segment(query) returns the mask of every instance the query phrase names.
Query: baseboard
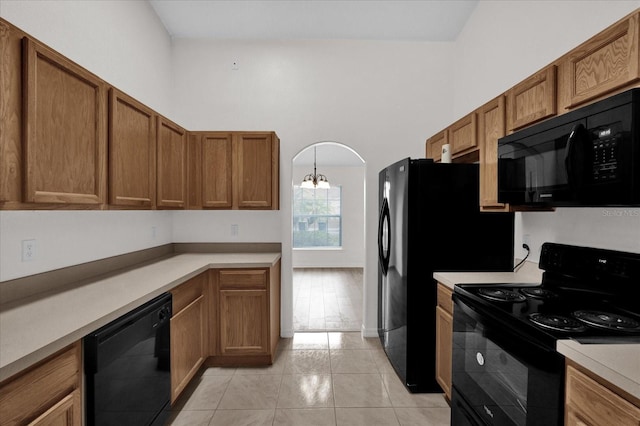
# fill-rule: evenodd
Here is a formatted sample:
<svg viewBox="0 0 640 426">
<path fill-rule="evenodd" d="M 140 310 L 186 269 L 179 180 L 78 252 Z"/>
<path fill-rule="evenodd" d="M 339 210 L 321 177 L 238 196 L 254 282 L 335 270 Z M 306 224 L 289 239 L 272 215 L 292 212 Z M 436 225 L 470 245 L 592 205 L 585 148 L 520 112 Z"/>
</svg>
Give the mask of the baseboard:
<svg viewBox="0 0 640 426">
<path fill-rule="evenodd" d="M 363 337 L 368 338 L 378 337 L 379 336 L 378 332 L 378 328 L 366 328 L 363 324 L 361 332 L 363 336 Z"/>
</svg>

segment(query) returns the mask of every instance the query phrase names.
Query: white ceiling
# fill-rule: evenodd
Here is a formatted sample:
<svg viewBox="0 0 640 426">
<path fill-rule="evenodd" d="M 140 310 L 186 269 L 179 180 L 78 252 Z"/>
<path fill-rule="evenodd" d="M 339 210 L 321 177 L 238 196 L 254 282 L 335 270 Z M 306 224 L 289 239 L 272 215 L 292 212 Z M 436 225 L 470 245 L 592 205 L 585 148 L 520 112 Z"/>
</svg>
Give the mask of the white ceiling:
<svg viewBox="0 0 640 426">
<path fill-rule="evenodd" d="M 310 39 L 401 40 L 424 41 L 454 41 L 480 0 L 148 0 L 160 18 L 170 35 L 175 38 L 222 39 L 262 39 L 281 40 Z M 362 166 L 363 162 L 357 154 L 337 144 L 325 143 L 317 145 L 317 166 Z M 294 158 L 294 165 L 313 166 L 313 149 L 307 149 Z"/>
<path fill-rule="evenodd" d="M 450 41 L 455 40 L 479 0 L 181 0 L 148 0 L 158 15 L 171 36 L 178 38 L 255 39 L 340 39 Z"/>
</svg>

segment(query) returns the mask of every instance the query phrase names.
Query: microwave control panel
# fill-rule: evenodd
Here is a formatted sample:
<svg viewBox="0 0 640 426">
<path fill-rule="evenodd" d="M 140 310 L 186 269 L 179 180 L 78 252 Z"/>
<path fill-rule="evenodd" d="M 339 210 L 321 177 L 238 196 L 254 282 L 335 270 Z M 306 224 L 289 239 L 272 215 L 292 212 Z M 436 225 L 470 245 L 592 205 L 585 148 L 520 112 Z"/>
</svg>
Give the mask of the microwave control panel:
<svg viewBox="0 0 640 426">
<path fill-rule="evenodd" d="M 592 175 L 594 182 L 606 182 L 614 180 L 618 177 L 618 161 L 619 147 L 623 138 L 622 132 L 615 132 L 612 126 L 592 130 L 593 156 L 593 166 Z"/>
</svg>

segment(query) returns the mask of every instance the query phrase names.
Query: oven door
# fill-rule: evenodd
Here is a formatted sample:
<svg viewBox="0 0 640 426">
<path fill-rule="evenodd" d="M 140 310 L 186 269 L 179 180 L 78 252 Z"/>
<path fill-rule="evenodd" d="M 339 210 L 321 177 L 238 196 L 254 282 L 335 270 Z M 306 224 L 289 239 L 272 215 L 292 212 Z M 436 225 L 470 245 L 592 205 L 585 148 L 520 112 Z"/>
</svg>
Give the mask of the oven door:
<svg viewBox="0 0 640 426">
<path fill-rule="evenodd" d="M 546 348 L 526 336 L 507 326 L 501 321 L 495 320 L 473 308 L 455 293 L 452 377 L 453 392 L 452 405 L 452 424 L 519 426 L 542 425 L 562 425 L 563 416 L 564 376 L 564 358 L 553 349 Z"/>
</svg>

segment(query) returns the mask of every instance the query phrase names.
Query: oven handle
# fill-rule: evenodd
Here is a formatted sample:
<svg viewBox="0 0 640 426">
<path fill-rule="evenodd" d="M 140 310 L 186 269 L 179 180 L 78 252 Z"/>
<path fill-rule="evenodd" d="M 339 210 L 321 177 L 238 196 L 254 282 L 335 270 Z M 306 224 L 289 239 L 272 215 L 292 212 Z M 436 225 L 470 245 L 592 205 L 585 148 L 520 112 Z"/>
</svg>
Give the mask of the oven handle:
<svg viewBox="0 0 640 426">
<path fill-rule="evenodd" d="M 482 316 L 476 308 L 464 302 L 459 295 L 454 292 L 453 297 L 454 305 L 454 317 L 455 315 L 455 310 L 459 309 L 478 323 L 482 324 L 486 323 L 486 319 L 482 318 Z M 554 348 L 550 348 L 540 343 L 534 339 L 527 339 L 527 345 L 532 346 L 541 351 L 547 354 L 555 354 L 557 353 Z M 508 329 L 514 334 L 518 334 L 519 332 L 505 323 L 501 323 L 501 327 L 504 327 Z"/>
</svg>

